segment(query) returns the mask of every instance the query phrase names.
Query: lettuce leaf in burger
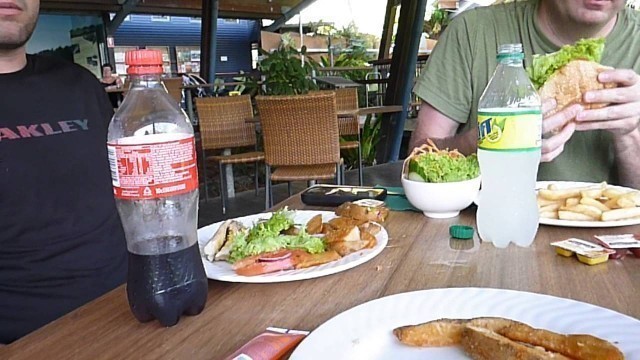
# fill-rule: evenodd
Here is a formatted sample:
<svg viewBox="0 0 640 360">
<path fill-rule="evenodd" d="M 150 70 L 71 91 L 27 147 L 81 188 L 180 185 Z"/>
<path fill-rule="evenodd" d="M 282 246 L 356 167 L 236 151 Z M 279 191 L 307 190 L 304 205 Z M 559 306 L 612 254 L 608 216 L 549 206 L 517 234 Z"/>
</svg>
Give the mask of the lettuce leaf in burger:
<svg viewBox="0 0 640 360">
<path fill-rule="evenodd" d="M 601 59 L 605 44 L 605 38 L 581 39 L 573 45 L 565 45 L 559 51 L 544 55 L 534 55 L 532 64 L 527 70 L 529 77 L 543 100 L 552 98 L 556 100 L 557 106 L 550 114 L 557 112 L 573 104 L 580 104 L 586 109 L 600 108 L 609 105 L 604 103 L 584 103 L 584 94 L 588 91 L 616 87 L 616 85 L 611 83 L 604 84 L 598 81 L 598 74 L 606 70 L 613 69 L 599 63 Z"/>
</svg>

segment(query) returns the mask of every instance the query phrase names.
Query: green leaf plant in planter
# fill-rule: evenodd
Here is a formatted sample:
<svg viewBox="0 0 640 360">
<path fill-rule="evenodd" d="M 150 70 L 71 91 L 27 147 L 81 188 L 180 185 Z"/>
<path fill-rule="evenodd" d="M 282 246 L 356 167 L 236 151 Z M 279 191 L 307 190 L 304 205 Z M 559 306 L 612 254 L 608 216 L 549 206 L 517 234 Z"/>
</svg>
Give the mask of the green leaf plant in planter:
<svg viewBox="0 0 640 360">
<path fill-rule="evenodd" d="M 309 57 L 305 56 L 304 66 L 301 60 L 301 56 L 306 55 L 306 48 L 304 45 L 300 52 L 287 42 L 283 41 L 277 49 L 271 52 L 260 50 L 261 55 L 264 57 L 259 63 L 258 67 L 264 78 L 260 93 L 264 95 L 294 95 L 305 94 L 318 88 L 312 79 L 312 73 L 317 67 L 317 63 Z"/>
</svg>

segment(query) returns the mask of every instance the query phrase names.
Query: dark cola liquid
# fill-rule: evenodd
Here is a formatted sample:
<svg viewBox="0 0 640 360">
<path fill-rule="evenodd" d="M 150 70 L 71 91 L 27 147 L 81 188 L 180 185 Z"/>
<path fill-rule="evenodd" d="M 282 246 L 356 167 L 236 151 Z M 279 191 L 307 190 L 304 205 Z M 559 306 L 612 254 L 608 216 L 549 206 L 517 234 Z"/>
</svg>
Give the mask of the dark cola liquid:
<svg viewBox="0 0 640 360">
<path fill-rule="evenodd" d="M 150 248 L 168 249 L 178 247 L 182 239 L 175 237 L 166 237 L 159 239 L 154 239 L 147 242 L 137 243 L 133 253 L 129 252 L 127 291 L 129 303 L 134 316 L 141 322 L 147 322 L 157 318 L 163 326 L 172 326 L 176 324 L 182 314 L 191 315 L 197 315 L 203 310 L 207 299 L 208 284 L 197 243 L 187 248 L 175 252 L 158 255 L 140 255 L 135 253 L 148 253 Z"/>
</svg>

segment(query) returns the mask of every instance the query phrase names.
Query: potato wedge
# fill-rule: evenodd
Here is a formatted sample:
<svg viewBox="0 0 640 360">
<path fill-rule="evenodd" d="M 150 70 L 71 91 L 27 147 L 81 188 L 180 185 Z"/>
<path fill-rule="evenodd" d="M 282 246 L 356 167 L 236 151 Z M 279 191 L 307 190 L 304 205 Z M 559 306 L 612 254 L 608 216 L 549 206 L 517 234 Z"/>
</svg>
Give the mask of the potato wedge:
<svg viewBox="0 0 640 360">
<path fill-rule="evenodd" d="M 566 207 L 571 207 L 575 206 L 579 204 L 579 198 L 575 198 L 574 197 L 566 199 L 565 204 Z"/>
<path fill-rule="evenodd" d="M 313 217 L 307 222 L 306 227 L 306 232 L 311 235 L 313 235 L 321 233 L 323 224 L 322 214 L 318 214 Z"/>
<path fill-rule="evenodd" d="M 558 219 L 558 212 L 556 211 L 551 211 L 547 212 L 540 212 L 539 215 L 540 218 L 554 219 Z"/>
<path fill-rule="evenodd" d="M 463 329 L 461 340 L 461 344 L 464 351 L 472 358 L 476 360 L 510 360 L 514 359 L 525 360 L 572 360 L 560 354 L 547 351 L 542 348 L 528 346 L 512 340 L 488 329 L 475 326 L 468 326 Z"/>
<path fill-rule="evenodd" d="M 537 329 L 522 323 L 521 323 L 499 329 L 497 333 L 511 340 L 521 342 L 546 349 L 563 355 L 573 359 L 585 360 L 590 359 L 624 359 L 623 353 L 612 344 L 605 340 L 589 335 L 570 335 L 558 334 L 551 331 L 541 329 Z"/>
</svg>

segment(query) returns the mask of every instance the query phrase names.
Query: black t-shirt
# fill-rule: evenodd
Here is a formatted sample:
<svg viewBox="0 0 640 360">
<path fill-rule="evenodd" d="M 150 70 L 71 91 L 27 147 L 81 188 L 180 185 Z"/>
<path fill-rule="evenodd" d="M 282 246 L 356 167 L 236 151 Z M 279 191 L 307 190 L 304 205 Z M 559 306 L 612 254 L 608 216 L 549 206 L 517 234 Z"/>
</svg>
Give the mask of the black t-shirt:
<svg viewBox="0 0 640 360">
<path fill-rule="evenodd" d="M 87 70 L 63 60 L 38 56 L 28 56 L 27 66 L 19 72 L 0 75 L 0 343 L 11 342 L 123 283 L 126 278 L 126 243 L 112 192 L 106 145 L 107 126 L 113 111 L 106 94 L 99 81 Z"/>
</svg>

